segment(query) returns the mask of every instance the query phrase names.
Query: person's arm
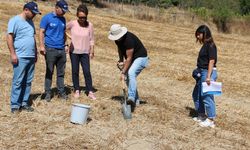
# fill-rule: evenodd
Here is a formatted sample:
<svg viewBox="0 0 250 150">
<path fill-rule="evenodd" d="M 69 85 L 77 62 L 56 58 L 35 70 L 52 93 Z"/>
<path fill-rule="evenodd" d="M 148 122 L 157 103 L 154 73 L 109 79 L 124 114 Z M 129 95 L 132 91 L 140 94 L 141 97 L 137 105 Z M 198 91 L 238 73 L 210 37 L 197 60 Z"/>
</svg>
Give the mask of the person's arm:
<svg viewBox="0 0 250 150">
<path fill-rule="evenodd" d="M 65 49 L 66 53 L 69 53 L 70 49 L 70 47 L 71 47 L 69 43 L 71 43 L 67 41 L 69 40 L 72 40 L 72 38 L 70 34 L 71 33 L 69 33 L 73 26 L 73 21 L 71 21 L 66 24 L 65 39 Z"/>
<path fill-rule="evenodd" d="M 118 63 L 123 63 L 124 59 L 122 52 L 118 47 L 118 52 L 119 58 Z"/>
<path fill-rule="evenodd" d="M 65 33 L 67 37 L 67 39 L 70 39 L 71 41 L 71 36 L 66 30 L 66 33 Z"/>
<path fill-rule="evenodd" d="M 67 38 L 71 39 L 71 35 L 69 33 L 73 26 L 73 21 L 71 21 L 67 23 L 66 26 L 66 33 L 65 33 L 67 37 Z"/>
<path fill-rule="evenodd" d="M 37 48 L 36 35 L 36 30 L 33 22 L 32 20 L 32 24 L 34 31 L 34 42 L 35 56 L 35 63 L 37 62 L 38 56 L 37 58 L 38 54 L 37 56 L 38 51 L 37 53 Z"/>
<path fill-rule="evenodd" d="M 127 58 L 124 63 L 124 65 L 121 71 L 121 75 L 120 79 L 123 80 L 125 79 L 126 74 L 128 71 L 129 67 L 130 67 L 132 62 L 133 52 L 135 50 L 131 49 L 127 49 L 129 50 L 126 50 L 126 54 Z"/>
<path fill-rule="evenodd" d="M 39 35 L 40 50 L 40 53 L 43 55 L 47 54 L 46 53 L 45 45 L 44 44 L 45 30 L 46 29 L 40 28 Z"/>
<path fill-rule="evenodd" d="M 67 53 L 69 53 L 69 45 L 67 41 L 68 37 L 67 39 L 68 35 L 67 37 L 67 32 L 65 30 L 64 37 L 64 41 L 65 45 L 64 43 L 65 51 Z"/>
<path fill-rule="evenodd" d="M 126 49 L 126 54 L 127 58 L 124 63 L 124 66 L 122 70 L 122 74 L 126 74 L 132 62 L 133 53 L 134 49 L 128 49 L 127 51 Z"/>
<path fill-rule="evenodd" d="M 37 52 L 38 54 L 37 47 L 36 40 L 34 36 L 35 48 L 35 62 L 37 62 L 38 57 Z"/>
<path fill-rule="evenodd" d="M 122 71 L 122 70 L 124 66 L 123 57 L 122 53 L 118 47 L 118 51 L 119 59 L 117 63 L 117 66 L 120 71 Z"/>
<path fill-rule="evenodd" d="M 67 42 L 67 32 L 66 34 L 67 30 L 66 18 L 64 18 L 64 24 L 66 25 L 64 29 L 64 49 L 66 53 L 69 53 L 69 44 Z"/>
<path fill-rule="evenodd" d="M 90 48 L 90 58 L 93 59 L 95 54 L 94 53 L 94 45 L 91 45 Z"/>
<path fill-rule="evenodd" d="M 214 65 L 215 61 L 216 60 L 212 59 L 210 61 L 209 59 L 208 70 L 206 80 L 206 82 L 209 86 L 210 84 L 211 76 Z"/>
<path fill-rule="evenodd" d="M 90 24 L 90 58 L 93 59 L 94 57 L 94 33 L 93 26 L 94 25 Z"/>
<path fill-rule="evenodd" d="M 215 61 L 217 57 L 217 50 L 215 45 L 209 45 L 208 53 L 209 59 L 208 70 L 206 80 L 206 82 L 209 86 L 210 84 L 211 76 L 215 62 Z"/>
<path fill-rule="evenodd" d="M 17 64 L 18 62 L 18 58 L 15 52 L 14 45 L 14 38 L 13 33 L 9 33 L 8 35 L 7 33 L 7 43 L 9 50 L 12 64 Z"/>
</svg>

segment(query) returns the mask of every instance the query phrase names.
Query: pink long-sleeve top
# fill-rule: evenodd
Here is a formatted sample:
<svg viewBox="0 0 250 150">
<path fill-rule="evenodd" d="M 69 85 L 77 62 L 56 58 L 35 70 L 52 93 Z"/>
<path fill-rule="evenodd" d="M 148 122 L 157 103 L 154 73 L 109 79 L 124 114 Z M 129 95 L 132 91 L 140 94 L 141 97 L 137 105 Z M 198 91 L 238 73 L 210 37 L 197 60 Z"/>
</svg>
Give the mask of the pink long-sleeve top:
<svg viewBox="0 0 250 150">
<path fill-rule="evenodd" d="M 95 45 L 94 44 L 94 37 L 93 24 L 89 22 L 89 26 L 87 27 L 81 27 L 77 21 L 78 20 L 74 20 L 67 23 L 66 28 L 70 31 L 71 37 L 71 38 L 72 45 L 70 45 L 74 47 L 69 48 L 72 50 L 72 53 L 79 54 L 89 54 L 90 52 L 91 46 Z"/>
</svg>

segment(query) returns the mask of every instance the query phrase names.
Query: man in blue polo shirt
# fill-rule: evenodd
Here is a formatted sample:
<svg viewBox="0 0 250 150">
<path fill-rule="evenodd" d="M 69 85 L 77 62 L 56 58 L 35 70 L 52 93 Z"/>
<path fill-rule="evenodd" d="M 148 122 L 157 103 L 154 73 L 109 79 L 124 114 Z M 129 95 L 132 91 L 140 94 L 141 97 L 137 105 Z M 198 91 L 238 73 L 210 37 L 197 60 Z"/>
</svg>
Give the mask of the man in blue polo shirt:
<svg viewBox="0 0 250 150">
<path fill-rule="evenodd" d="M 64 15 L 68 10 L 68 3 L 63 0 L 61 0 L 56 2 L 55 8 L 54 12 L 49 13 L 45 15 L 42 19 L 40 23 L 40 53 L 45 56 L 46 64 L 45 86 L 45 100 L 48 102 L 52 101 L 51 100 L 51 92 L 52 78 L 54 70 L 54 66 L 56 66 L 57 72 L 57 87 L 60 99 L 67 100 L 67 96 L 65 92 L 64 85 L 64 78 L 66 62 L 66 53 L 65 49 L 67 49 L 65 44 L 66 38 L 65 33 L 66 25 L 66 21 L 64 17 Z"/>
<path fill-rule="evenodd" d="M 13 66 L 13 75 L 11 95 L 11 112 L 14 113 L 18 112 L 21 110 L 29 111 L 29 112 L 34 110 L 29 104 L 29 99 L 31 88 L 31 84 L 34 76 L 34 72 L 35 64 L 37 57 L 37 52 L 35 36 L 35 29 L 34 24 L 32 20 L 37 14 L 41 14 L 38 9 L 38 5 L 34 2 L 29 2 L 24 5 L 22 13 L 16 16 L 12 17 L 9 21 L 8 25 L 7 44 L 10 52 L 11 62 Z"/>
</svg>

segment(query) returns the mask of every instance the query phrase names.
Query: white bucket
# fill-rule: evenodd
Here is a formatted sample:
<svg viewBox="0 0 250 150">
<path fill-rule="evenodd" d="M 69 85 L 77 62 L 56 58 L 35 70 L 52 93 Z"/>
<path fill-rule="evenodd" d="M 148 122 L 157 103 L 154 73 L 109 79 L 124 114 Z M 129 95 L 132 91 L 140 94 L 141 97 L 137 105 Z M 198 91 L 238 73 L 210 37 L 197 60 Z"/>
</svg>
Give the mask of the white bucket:
<svg viewBox="0 0 250 150">
<path fill-rule="evenodd" d="M 91 106 L 78 103 L 74 103 L 76 104 L 72 104 L 71 120 L 72 123 L 81 124 L 87 123 L 86 122 L 88 117 L 89 109 L 90 111 L 90 107 Z"/>
</svg>

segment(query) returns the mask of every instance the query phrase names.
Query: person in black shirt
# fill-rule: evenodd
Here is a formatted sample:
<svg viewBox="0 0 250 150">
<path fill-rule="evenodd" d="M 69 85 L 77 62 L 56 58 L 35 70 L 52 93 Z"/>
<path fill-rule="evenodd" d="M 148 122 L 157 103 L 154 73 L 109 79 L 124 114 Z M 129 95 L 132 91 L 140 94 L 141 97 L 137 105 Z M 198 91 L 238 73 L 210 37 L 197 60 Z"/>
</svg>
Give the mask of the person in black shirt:
<svg viewBox="0 0 250 150">
<path fill-rule="evenodd" d="M 118 66 L 123 66 L 121 70 L 121 80 L 125 80 L 124 79 L 127 74 L 128 80 L 128 104 L 131 104 L 132 110 L 134 109 L 135 105 L 135 103 L 140 100 L 139 99 L 137 88 L 137 83 L 136 78 L 143 69 L 148 66 L 148 61 L 147 50 L 137 36 L 127 30 L 127 28 L 122 26 L 118 24 L 113 24 L 110 29 L 110 30 L 108 38 L 116 43 L 118 50 L 119 57 Z"/>
<path fill-rule="evenodd" d="M 202 25 L 196 29 L 195 35 L 196 39 L 202 44 L 202 46 L 199 53 L 197 61 L 197 69 L 195 70 L 199 70 L 199 73 L 200 77 L 194 77 L 196 80 L 196 84 L 193 91 L 193 98 L 195 106 L 195 108 L 198 113 L 198 117 L 194 117 L 193 119 L 198 122 L 200 126 L 205 127 L 215 127 L 214 120 L 216 116 L 216 110 L 215 105 L 214 96 L 210 94 L 203 94 L 202 89 L 202 82 L 206 82 L 209 86 L 211 81 L 216 81 L 217 77 L 216 62 L 217 64 L 217 49 L 212 37 L 212 35 L 210 30 L 206 25 Z"/>
</svg>

